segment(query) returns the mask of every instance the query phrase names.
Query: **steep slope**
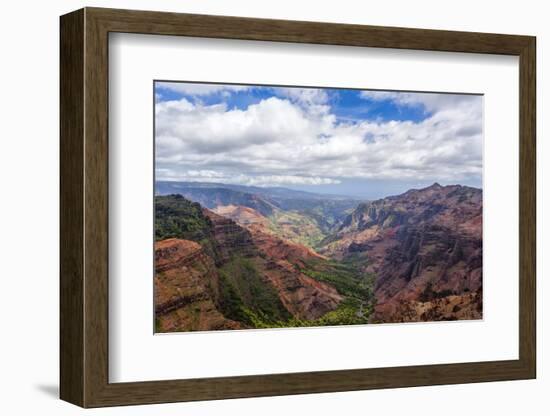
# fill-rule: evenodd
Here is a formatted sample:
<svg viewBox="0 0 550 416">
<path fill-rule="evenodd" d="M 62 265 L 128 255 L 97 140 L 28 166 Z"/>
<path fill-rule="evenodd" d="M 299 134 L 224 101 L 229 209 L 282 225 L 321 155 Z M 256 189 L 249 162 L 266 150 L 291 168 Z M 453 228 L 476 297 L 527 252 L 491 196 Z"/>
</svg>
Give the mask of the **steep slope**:
<svg viewBox="0 0 550 416">
<path fill-rule="evenodd" d="M 157 330 L 162 331 L 176 331 L 286 326 L 292 320 L 315 320 L 338 308 L 343 298 L 332 285 L 314 278 L 300 270 L 313 260 L 326 263 L 325 259 L 306 247 L 282 239 L 263 230 L 261 226 L 244 227 L 178 195 L 155 197 L 157 238 L 155 257 L 155 300 L 157 319 Z"/>
<path fill-rule="evenodd" d="M 244 245 L 248 246 L 240 255 L 227 258 L 222 269 L 226 277 L 238 290 L 246 301 L 257 303 L 256 307 L 260 309 L 265 306 L 265 300 L 259 300 L 258 295 L 249 291 L 250 281 L 250 276 L 257 276 L 269 287 L 275 288 L 279 298 L 285 308 L 293 317 L 303 319 L 315 319 L 336 308 L 342 298 L 334 288 L 327 284 L 318 282 L 301 272 L 297 269 L 310 259 L 322 259 L 322 257 L 306 247 L 282 239 L 264 231 L 263 227 L 258 224 L 251 224 L 246 228 L 240 226 L 230 219 L 205 209 L 204 214 L 212 221 L 217 241 L 232 254 L 236 248 L 243 250 Z M 239 233 L 244 233 L 247 237 L 245 244 L 230 237 L 235 234 L 235 230 Z M 261 325 L 264 318 L 261 313 L 257 318 L 257 324 Z M 284 320 L 284 314 L 279 314 L 278 320 Z M 243 261 L 243 254 L 247 259 Z M 246 277 L 248 281 L 242 281 Z"/>
<path fill-rule="evenodd" d="M 386 322 L 445 319 L 452 315 L 441 306 L 446 303 L 440 300 L 446 298 L 457 312 L 461 309 L 464 319 L 477 319 L 481 317 L 481 296 L 476 296 L 482 284 L 482 190 L 458 185 L 445 187 L 435 184 L 427 188 L 409 191 L 403 194 L 359 205 L 355 211 L 347 217 L 338 233 L 327 241 L 321 253 L 335 258 L 360 260 L 363 271 L 376 275 L 375 292 L 377 304 L 373 321 Z"/>
<path fill-rule="evenodd" d="M 219 276 L 212 258 L 205 253 L 201 245 L 193 241 L 178 239 L 168 239 L 155 243 L 155 298 L 156 332 L 168 332 L 175 331 L 185 328 L 190 331 L 218 329 L 238 329 L 243 327 L 240 323 L 225 318 L 219 311 L 221 294 Z"/>
</svg>

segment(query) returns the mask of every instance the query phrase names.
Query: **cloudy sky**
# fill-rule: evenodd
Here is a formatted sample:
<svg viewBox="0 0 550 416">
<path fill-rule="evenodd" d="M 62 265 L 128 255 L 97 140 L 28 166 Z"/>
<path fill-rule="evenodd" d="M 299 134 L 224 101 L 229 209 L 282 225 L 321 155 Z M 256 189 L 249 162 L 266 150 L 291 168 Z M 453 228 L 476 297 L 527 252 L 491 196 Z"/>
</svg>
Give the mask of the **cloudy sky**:
<svg viewBox="0 0 550 416">
<path fill-rule="evenodd" d="M 482 187 L 482 97 L 474 95 L 418 93 L 319 88 L 297 88 L 173 82 L 155 82 L 155 112 L 156 180 L 217 182 L 261 186 L 279 186 L 316 192 L 356 196 L 362 198 L 377 198 L 432 184 L 463 184 Z"/>
</svg>

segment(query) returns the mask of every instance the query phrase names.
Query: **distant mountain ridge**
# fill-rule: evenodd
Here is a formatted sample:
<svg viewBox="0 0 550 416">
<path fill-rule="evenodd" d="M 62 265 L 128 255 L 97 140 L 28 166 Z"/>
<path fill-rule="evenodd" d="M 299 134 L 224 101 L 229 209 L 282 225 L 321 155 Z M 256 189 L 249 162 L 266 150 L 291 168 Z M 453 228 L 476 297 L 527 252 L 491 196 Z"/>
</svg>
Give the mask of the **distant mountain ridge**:
<svg viewBox="0 0 550 416">
<path fill-rule="evenodd" d="M 305 222 L 314 222 L 319 230 L 319 234 L 327 234 L 340 225 L 341 220 L 361 201 L 349 198 L 333 195 L 324 195 L 278 187 L 259 187 L 227 184 L 192 182 L 168 182 L 158 181 L 156 185 L 156 195 L 162 195 L 179 194 L 210 209 L 215 209 L 221 206 L 242 206 L 251 208 L 267 217 L 273 217 L 276 221 L 287 213 L 291 212 L 303 218 L 294 218 L 297 222 L 296 227 Z M 289 220 L 288 215 L 284 219 Z"/>
<path fill-rule="evenodd" d="M 282 199 L 307 199 L 330 200 L 360 200 L 349 196 L 329 194 L 325 194 L 296 190 L 283 187 L 266 187 L 242 185 L 211 182 L 177 181 L 156 181 L 155 186 L 155 193 L 159 195 L 173 194 L 191 188 L 200 188 L 204 189 L 215 188 L 223 188 L 241 192 L 260 195 L 277 200 Z"/>
</svg>

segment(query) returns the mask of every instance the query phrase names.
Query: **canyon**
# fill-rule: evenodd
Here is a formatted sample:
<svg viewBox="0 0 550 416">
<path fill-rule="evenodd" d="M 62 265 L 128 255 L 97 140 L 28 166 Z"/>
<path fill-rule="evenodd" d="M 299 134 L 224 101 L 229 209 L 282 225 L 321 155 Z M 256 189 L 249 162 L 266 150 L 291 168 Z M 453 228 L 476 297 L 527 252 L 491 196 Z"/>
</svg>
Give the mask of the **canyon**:
<svg viewBox="0 0 550 416">
<path fill-rule="evenodd" d="M 157 186 L 155 202 L 155 298 L 156 332 L 167 332 L 386 323 L 482 319 L 482 190 L 459 185 L 442 186 L 437 184 L 374 201 L 364 201 L 338 196 L 326 196 L 281 188 L 259 188 L 218 184 L 164 183 Z"/>
</svg>

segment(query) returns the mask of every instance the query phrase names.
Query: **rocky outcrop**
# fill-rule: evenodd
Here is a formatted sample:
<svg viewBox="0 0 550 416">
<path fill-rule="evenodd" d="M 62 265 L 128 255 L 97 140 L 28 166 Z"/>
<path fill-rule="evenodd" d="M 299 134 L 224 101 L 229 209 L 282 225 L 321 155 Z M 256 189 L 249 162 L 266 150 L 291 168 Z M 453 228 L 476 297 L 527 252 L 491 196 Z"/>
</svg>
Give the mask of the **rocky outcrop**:
<svg viewBox="0 0 550 416">
<path fill-rule="evenodd" d="M 234 329 L 243 328 L 240 323 L 227 319 L 218 311 L 217 305 L 220 300 L 219 276 L 213 261 L 196 242 L 179 239 L 168 239 L 155 243 L 155 301 L 156 331 L 161 332 L 179 331 L 183 328 L 189 331 L 219 329 Z"/>
<path fill-rule="evenodd" d="M 204 215 L 211 221 L 213 234 L 220 256 L 220 261 L 222 264 L 228 260 L 233 256 L 239 256 L 252 257 L 258 254 L 252 239 L 250 232 L 236 223 L 232 219 L 221 216 L 207 209 L 203 209 Z"/>
<path fill-rule="evenodd" d="M 155 269 L 157 273 L 163 272 L 170 269 L 179 268 L 191 265 L 201 261 L 206 261 L 205 255 L 201 245 L 192 241 L 173 239 L 168 239 L 155 244 Z"/>
<path fill-rule="evenodd" d="M 342 301 L 343 297 L 338 293 L 336 289 L 328 284 L 318 281 L 298 271 L 294 265 L 285 260 L 269 260 L 267 263 L 263 273 L 273 287 L 275 287 L 279 295 L 280 300 L 293 317 L 301 319 L 310 320 L 316 319 L 337 308 L 338 304 Z"/>
<path fill-rule="evenodd" d="M 299 270 L 312 260 L 324 261 L 326 259 L 307 247 L 277 237 L 262 230 L 253 225 L 249 228 L 254 242 L 265 262 L 263 269 L 263 274 L 278 291 L 280 299 L 290 313 L 295 317 L 302 319 L 315 319 L 336 308 L 342 299 L 341 295 L 330 285 L 316 280 L 303 273 Z"/>
<path fill-rule="evenodd" d="M 481 319 L 482 315 L 482 290 L 471 293 L 465 292 L 460 295 L 451 295 L 423 301 L 419 300 L 396 300 L 396 299 L 378 304 L 371 320 L 374 323 L 417 322 L 465 320 L 472 320 Z"/>
<path fill-rule="evenodd" d="M 312 260 L 326 260 L 326 258 L 307 247 L 279 237 L 267 232 L 261 227 L 254 224 L 247 227 L 251 234 L 255 246 L 263 253 L 270 258 L 276 260 L 284 260 L 296 266 L 304 267 L 304 262 Z"/>
<path fill-rule="evenodd" d="M 376 274 L 375 293 L 377 303 L 375 320 L 379 322 L 392 322 L 422 320 L 433 320 L 437 317 L 448 318 L 453 313 L 442 309 L 443 299 L 449 297 L 450 304 L 465 302 L 459 307 L 472 313 L 462 313 L 463 319 L 477 319 L 481 317 L 481 297 L 476 297 L 476 302 L 470 301 L 482 288 L 482 192 L 478 189 L 456 185 L 443 187 L 437 183 L 427 188 L 409 191 L 404 194 L 360 205 L 344 222 L 335 239 L 326 245 L 323 254 L 342 259 L 357 256 L 365 258 L 364 271 Z M 429 295 L 439 300 L 423 299 Z"/>
</svg>

